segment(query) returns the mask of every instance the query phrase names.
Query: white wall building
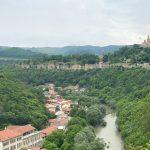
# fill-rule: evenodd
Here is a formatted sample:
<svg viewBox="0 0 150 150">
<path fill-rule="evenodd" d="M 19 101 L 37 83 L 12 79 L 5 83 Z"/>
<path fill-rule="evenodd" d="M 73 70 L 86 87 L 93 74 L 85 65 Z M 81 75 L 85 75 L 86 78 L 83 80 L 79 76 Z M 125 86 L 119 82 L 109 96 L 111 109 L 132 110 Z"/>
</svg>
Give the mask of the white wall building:
<svg viewBox="0 0 150 150">
<path fill-rule="evenodd" d="M 36 130 L 35 128 L 30 125 L 27 125 L 23 126 L 9 126 L 4 130 L 0 131 L 0 150 L 20 150 L 22 148 L 27 148 L 40 147 L 42 144 L 43 140 L 41 136 L 41 132 Z"/>
</svg>

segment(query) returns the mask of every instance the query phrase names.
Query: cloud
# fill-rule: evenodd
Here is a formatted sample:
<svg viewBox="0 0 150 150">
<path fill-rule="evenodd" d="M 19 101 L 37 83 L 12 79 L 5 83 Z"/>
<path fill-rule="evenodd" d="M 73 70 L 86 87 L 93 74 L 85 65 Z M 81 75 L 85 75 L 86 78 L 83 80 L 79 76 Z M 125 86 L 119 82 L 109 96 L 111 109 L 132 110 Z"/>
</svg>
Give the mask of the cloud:
<svg viewBox="0 0 150 150">
<path fill-rule="evenodd" d="M 140 38 L 141 39 L 150 32 L 150 19 L 149 14 L 150 4 L 149 0 L 94 0 L 20 0 L 0 0 L 0 45 L 28 46 L 56 46 L 86 44 L 100 45 L 115 44 L 130 44 L 138 42 L 141 42 Z"/>
</svg>

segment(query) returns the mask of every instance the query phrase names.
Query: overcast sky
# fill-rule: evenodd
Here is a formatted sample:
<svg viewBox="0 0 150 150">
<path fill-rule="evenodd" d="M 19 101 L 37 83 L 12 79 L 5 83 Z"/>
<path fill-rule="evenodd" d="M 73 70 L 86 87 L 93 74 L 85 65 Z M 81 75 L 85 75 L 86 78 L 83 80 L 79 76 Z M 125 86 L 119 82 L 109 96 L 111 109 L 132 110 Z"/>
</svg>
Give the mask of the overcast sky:
<svg viewBox="0 0 150 150">
<path fill-rule="evenodd" d="M 19 46 L 53 46 L 76 45 L 98 45 L 102 46 L 112 44 L 130 44 L 142 42 L 142 41 L 150 32 L 150 0 L 0 0 L 0 45 Z"/>
</svg>

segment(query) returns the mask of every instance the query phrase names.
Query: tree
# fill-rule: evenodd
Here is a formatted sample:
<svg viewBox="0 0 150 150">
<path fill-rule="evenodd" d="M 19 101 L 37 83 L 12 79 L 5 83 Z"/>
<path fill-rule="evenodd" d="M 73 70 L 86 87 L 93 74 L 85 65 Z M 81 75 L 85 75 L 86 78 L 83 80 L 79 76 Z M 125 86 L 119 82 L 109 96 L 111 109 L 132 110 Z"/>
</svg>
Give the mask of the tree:
<svg viewBox="0 0 150 150">
<path fill-rule="evenodd" d="M 78 117 L 75 117 L 71 118 L 71 119 L 68 124 L 68 126 L 75 125 L 81 125 L 79 126 L 85 127 L 87 124 L 86 120 L 82 118 Z"/>
<path fill-rule="evenodd" d="M 46 141 L 43 146 L 43 148 L 45 148 L 47 150 L 59 150 L 57 147 L 57 145 L 48 141 Z"/>
<path fill-rule="evenodd" d="M 64 142 L 65 137 L 65 133 L 62 131 L 58 131 L 54 132 L 47 137 L 44 143 L 43 147 L 45 147 L 45 146 L 49 144 L 47 143 L 54 143 L 59 149 L 61 147 Z"/>
<path fill-rule="evenodd" d="M 100 140 L 101 139 L 96 139 L 95 136 L 96 138 L 94 131 L 92 127 L 85 127 L 83 130 L 76 134 L 74 141 L 75 141 L 74 149 L 77 150 L 83 150 L 81 149 L 90 150 L 102 150 L 104 149 L 104 145 L 103 144 Z"/>
<path fill-rule="evenodd" d="M 75 143 L 74 148 L 74 150 L 92 150 L 89 143 L 85 142 L 81 143 Z"/>
<path fill-rule="evenodd" d="M 72 149 L 72 145 L 70 143 L 66 142 L 65 141 L 61 147 L 62 150 L 71 150 Z"/>
<path fill-rule="evenodd" d="M 77 124 L 75 124 L 70 126 L 69 125 L 67 132 L 66 131 L 66 136 L 65 141 L 72 145 L 74 144 L 74 138 L 77 133 L 82 130 L 83 127 Z"/>
<path fill-rule="evenodd" d="M 103 114 L 101 111 L 100 107 L 97 105 L 93 105 L 92 107 L 91 105 L 87 111 L 87 115 L 86 116 L 87 120 L 91 125 L 95 126 L 101 123 L 102 122 Z"/>
</svg>

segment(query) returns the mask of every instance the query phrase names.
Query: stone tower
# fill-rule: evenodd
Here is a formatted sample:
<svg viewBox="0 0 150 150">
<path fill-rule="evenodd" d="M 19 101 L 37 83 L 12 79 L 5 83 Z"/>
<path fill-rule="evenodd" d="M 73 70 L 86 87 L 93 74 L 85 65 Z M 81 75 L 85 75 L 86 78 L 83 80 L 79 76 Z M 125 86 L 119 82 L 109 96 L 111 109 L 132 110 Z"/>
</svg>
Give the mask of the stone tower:
<svg viewBox="0 0 150 150">
<path fill-rule="evenodd" d="M 145 41 L 140 45 L 143 47 L 150 47 L 150 36 L 148 36 L 147 40 L 143 40 Z"/>
<path fill-rule="evenodd" d="M 150 44 L 150 37 L 148 35 L 147 42 L 148 43 Z"/>
</svg>

